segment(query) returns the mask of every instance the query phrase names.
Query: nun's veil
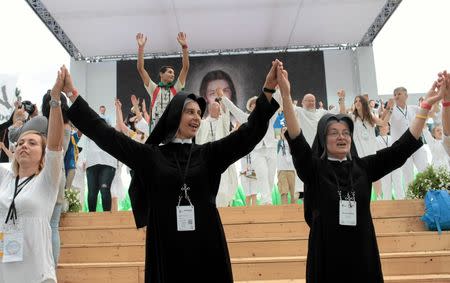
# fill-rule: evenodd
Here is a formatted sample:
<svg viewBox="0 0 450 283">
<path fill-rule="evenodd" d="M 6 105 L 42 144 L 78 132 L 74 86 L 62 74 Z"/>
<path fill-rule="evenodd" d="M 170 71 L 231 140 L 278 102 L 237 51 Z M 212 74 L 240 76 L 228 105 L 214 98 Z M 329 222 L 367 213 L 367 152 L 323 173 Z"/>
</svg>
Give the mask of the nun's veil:
<svg viewBox="0 0 450 283">
<path fill-rule="evenodd" d="M 175 136 L 178 129 L 181 118 L 182 112 L 186 99 L 190 99 L 197 102 L 201 110 L 202 117 L 204 113 L 206 108 L 206 102 L 204 98 L 196 96 L 194 93 L 189 94 L 185 92 L 178 92 L 172 99 L 159 120 L 146 142 L 146 144 L 152 144 L 154 145 L 165 144 L 171 141 Z"/>
<path fill-rule="evenodd" d="M 313 156 L 321 158 L 325 158 L 327 155 L 326 147 L 326 143 L 327 129 L 331 122 L 335 121 L 338 122 L 343 122 L 347 124 L 351 133 L 352 139 L 349 157 L 358 157 L 357 153 L 356 148 L 354 144 L 353 139 L 354 124 L 352 118 L 345 114 L 325 114 L 319 121 L 315 138 L 312 147 Z"/>
</svg>

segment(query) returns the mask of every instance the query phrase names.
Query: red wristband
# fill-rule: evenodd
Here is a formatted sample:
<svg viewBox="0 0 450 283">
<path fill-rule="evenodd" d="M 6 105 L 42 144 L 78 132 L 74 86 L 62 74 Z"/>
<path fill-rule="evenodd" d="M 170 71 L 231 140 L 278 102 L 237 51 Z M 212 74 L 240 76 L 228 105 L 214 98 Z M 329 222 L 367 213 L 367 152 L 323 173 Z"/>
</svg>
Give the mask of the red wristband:
<svg viewBox="0 0 450 283">
<path fill-rule="evenodd" d="M 442 104 L 442 106 L 445 107 L 449 107 L 450 105 L 450 101 L 444 101 L 443 99 Z"/>
<path fill-rule="evenodd" d="M 432 106 L 433 105 L 431 105 L 427 102 L 424 100 L 423 102 L 422 100 L 421 107 L 422 108 L 427 110 L 431 110 Z"/>
<path fill-rule="evenodd" d="M 188 45 L 182 45 L 182 49 L 187 49 L 188 47 Z"/>
</svg>

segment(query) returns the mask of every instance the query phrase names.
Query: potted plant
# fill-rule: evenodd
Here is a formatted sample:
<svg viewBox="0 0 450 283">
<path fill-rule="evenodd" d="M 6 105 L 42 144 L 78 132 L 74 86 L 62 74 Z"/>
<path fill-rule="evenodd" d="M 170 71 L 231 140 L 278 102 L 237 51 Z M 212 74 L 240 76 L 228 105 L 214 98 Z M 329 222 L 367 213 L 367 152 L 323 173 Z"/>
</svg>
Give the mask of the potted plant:
<svg viewBox="0 0 450 283">
<path fill-rule="evenodd" d="M 82 208 L 81 201 L 80 203 L 79 196 L 80 192 L 71 188 L 65 190 L 65 198 L 67 202 L 68 206 L 67 208 L 67 212 L 80 212 Z"/>
</svg>

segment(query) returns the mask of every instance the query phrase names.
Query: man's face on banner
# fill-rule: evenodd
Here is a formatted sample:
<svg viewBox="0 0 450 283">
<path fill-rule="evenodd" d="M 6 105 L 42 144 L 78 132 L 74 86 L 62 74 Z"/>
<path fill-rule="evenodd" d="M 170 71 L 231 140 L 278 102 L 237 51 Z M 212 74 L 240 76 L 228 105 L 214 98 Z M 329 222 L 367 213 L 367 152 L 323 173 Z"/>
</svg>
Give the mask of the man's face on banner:
<svg viewBox="0 0 450 283">
<path fill-rule="evenodd" d="M 216 89 L 221 88 L 222 88 L 224 95 L 225 95 L 231 100 L 232 95 L 230 87 L 227 81 L 225 80 L 219 79 L 221 80 L 214 80 L 209 82 L 207 88 L 206 92 L 206 96 L 208 104 L 210 104 L 214 102 L 217 97 L 216 93 Z"/>
</svg>

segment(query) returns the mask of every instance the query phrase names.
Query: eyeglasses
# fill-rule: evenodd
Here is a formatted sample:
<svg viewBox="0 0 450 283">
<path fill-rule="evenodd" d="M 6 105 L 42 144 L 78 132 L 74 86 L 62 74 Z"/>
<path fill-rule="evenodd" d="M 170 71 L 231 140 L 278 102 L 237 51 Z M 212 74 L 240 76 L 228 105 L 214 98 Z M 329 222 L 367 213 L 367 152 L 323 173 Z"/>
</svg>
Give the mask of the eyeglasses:
<svg viewBox="0 0 450 283">
<path fill-rule="evenodd" d="M 329 136 L 333 138 L 339 138 L 337 137 L 342 136 L 344 138 L 350 138 L 351 136 L 351 135 L 350 131 L 346 130 L 345 130 L 341 132 L 333 130 L 329 132 L 328 131 L 327 136 Z"/>
</svg>

